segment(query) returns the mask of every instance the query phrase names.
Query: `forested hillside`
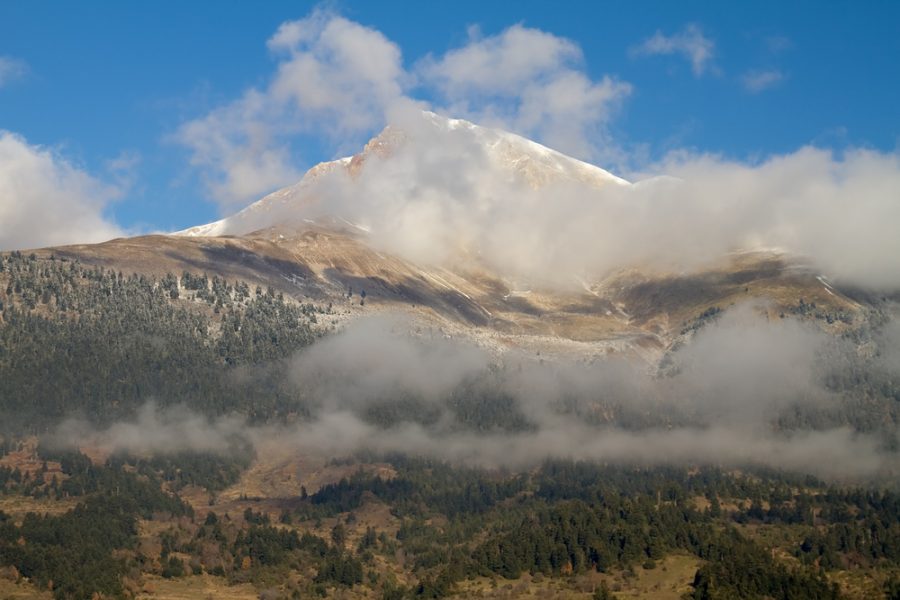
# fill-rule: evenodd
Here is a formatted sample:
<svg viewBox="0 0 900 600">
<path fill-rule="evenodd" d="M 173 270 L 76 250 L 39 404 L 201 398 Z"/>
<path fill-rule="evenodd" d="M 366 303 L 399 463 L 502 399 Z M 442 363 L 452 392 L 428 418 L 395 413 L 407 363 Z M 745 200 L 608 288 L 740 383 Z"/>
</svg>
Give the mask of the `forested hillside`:
<svg viewBox="0 0 900 600">
<path fill-rule="evenodd" d="M 157 277 L 90 267 L 65 258 L 27 256 L 16 252 L 0 257 L 0 430 L 41 432 L 74 415 L 102 426 L 133 415 L 149 401 L 160 407 L 182 405 L 207 416 L 240 415 L 255 423 L 309 418 L 322 404 L 311 385 L 290 377 L 290 359 L 334 327 L 333 307 L 298 302 L 272 290 L 189 271 Z M 871 316 L 843 332 L 820 357 L 821 385 L 839 401 L 770 415 L 777 428 L 785 430 L 849 426 L 858 431 L 876 432 L 891 444 L 900 415 L 900 384 L 883 353 L 896 353 L 897 339 L 885 339 L 886 314 L 870 309 Z M 522 365 L 493 362 L 463 378 L 455 388 L 443 391 L 436 404 L 405 388 L 390 389 L 355 409 L 365 421 L 385 428 L 407 421 L 431 426 L 451 415 L 457 427 L 479 431 L 527 431 L 534 427 L 509 389 Z M 608 390 L 597 388 L 578 398 L 560 400 L 553 409 L 599 426 L 612 423 L 631 429 L 689 423 L 699 416 L 670 405 L 650 411 L 622 400 L 611 401 Z M 693 335 L 716 322 L 724 311 L 716 307 L 703 311 L 685 325 L 683 333 Z M 795 312 L 783 316 L 822 324 L 827 319 L 800 299 Z M 678 373 L 670 359 L 685 344 L 680 338 L 663 358 L 659 370 L 661 381 Z M 447 355 L 449 369 L 455 357 Z"/>
<path fill-rule="evenodd" d="M 402 457 L 361 457 L 357 474 L 285 503 L 280 509 L 251 499 L 229 508 L 211 506 L 192 508 L 161 488 L 160 472 L 125 457 L 94 466 L 84 455 L 40 449 L 43 459 L 60 461 L 61 469 L 52 479 L 0 468 L 0 500 L 39 498 L 50 495 L 79 501 L 73 509 L 53 517 L 30 513 L 16 518 L 0 513 L 0 565 L 14 566 L 16 575 L 53 591 L 54 598 L 87 598 L 97 591 L 109 597 L 132 597 L 146 579 L 188 580 L 206 574 L 234 585 L 250 583 L 273 598 L 325 597 L 434 598 L 475 593 L 490 596 L 507 581 L 530 582 L 524 589 L 542 589 L 540 581 L 558 581 L 574 597 L 612 598 L 635 587 L 645 574 L 669 567 L 671 556 L 691 557 L 697 566 L 684 581 L 684 598 L 895 598 L 900 564 L 900 498 L 895 492 L 837 489 L 812 479 L 767 472 L 735 475 L 716 470 L 618 468 L 562 461 L 549 462 L 530 474 L 491 472 Z M 390 479 L 366 474 L 364 463 L 386 459 L 397 471 Z M 389 517 L 373 524 L 370 514 L 381 507 L 390 509 Z M 197 461 L 184 460 L 186 472 Z"/>
<path fill-rule="evenodd" d="M 316 334 L 326 326 L 327 308 L 293 302 L 272 291 L 187 272 L 160 279 L 88 267 L 72 261 L 38 258 L 14 253 L 0 258 L 0 413 L 4 429 L 41 431 L 66 416 L 79 415 L 101 424 L 132 415 L 138 407 L 151 399 L 162 406 L 182 403 L 211 416 L 237 412 L 254 419 L 286 414 L 302 409 L 296 394 L 284 385 L 284 370 L 278 363 L 312 342 Z"/>
<path fill-rule="evenodd" d="M 73 261 L 11 253 L 0 260 L 0 584 L 36 598 L 151 598 L 156 585 L 180 594 L 203 582 L 229 594 L 242 590 L 267 598 L 575 597 L 587 598 L 646 597 L 710 599 L 897 598 L 900 587 L 900 502 L 892 472 L 864 487 L 823 481 L 778 469 L 622 465 L 555 459 L 518 469 L 480 468 L 408 454 L 336 452 L 317 466 L 291 467 L 290 450 L 262 437 L 268 427 L 315 423 L 324 400 L 313 395 L 318 388 L 290 376 L 296 360 L 335 322 L 332 308 L 299 303 L 274 291 L 189 271 L 156 278 L 88 267 Z M 480 364 L 434 399 L 391 383 L 350 409 L 387 439 L 409 434 L 404 427 L 474 441 L 540 433 L 536 413 L 512 393 L 508 378 L 521 375 L 521 365 Z M 835 402 L 773 415 L 770 426 L 788 431 L 848 424 L 861 433 L 876 432 L 878 456 L 895 451 L 898 384 L 885 364 L 884 322 L 874 318 L 834 339 L 836 346 L 863 350 L 831 357 L 823 354 L 825 385 Z M 184 406 L 205 418 L 239 415 L 238 424 L 213 450 L 158 446 L 145 450 L 109 449 L 60 447 L 56 428 L 67 417 L 83 417 L 98 430 L 136 417 L 150 400 L 160 407 Z M 673 423 L 689 427 L 690 412 L 653 411 L 640 404 L 604 404 L 610 390 L 591 388 L 584 396 L 564 396 L 541 418 L 663 434 Z M 707 310 L 686 326 L 691 335 L 715 323 L 721 311 Z M 459 367 L 457 356 L 438 352 L 430 376 Z M 359 352 L 374 356 L 375 375 L 385 368 L 376 354 L 397 351 L 379 340 Z M 296 483 L 296 493 L 259 493 L 283 479 Z M 340 346 L 327 360 L 340 363 L 347 348 Z M 677 377 L 677 362 L 659 378 Z M 419 364 L 408 357 L 403 373 Z"/>
</svg>

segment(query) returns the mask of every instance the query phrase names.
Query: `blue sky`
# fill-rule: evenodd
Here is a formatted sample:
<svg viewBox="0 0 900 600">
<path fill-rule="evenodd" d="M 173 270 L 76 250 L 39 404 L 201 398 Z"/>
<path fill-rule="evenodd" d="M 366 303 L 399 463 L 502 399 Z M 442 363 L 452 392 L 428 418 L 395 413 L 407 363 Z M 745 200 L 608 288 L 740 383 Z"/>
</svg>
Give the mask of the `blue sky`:
<svg viewBox="0 0 900 600">
<path fill-rule="evenodd" d="M 314 128 L 308 124 L 324 112 L 292 113 L 265 122 L 263 146 L 277 149 L 277 164 L 259 186 L 236 185 L 219 161 L 224 149 L 209 150 L 210 128 L 188 136 L 186 127 L 216 114 L 232 128 L 250 89 L 271 95 L 277 69 L 305 51 L 266 46 L 281 24 L 319 14 L 338 15 L 362 32 L 379 32 L 386 45 L 402 52 L 399 91 L 390 96 L 421 101 L 433 108 L 460 109 L 469 118 L 483 116 L 545 142 L 571 139 L 572 131 L 559 133 L 563 117 L 543 115 L 537 125 L 509 107 L 522 99 L 448 76 L 448 53 L 483 44 L 489 51 L 510 27 L 547 35 L 560 51 L 560 61 L 533 73 L 544 81 L 569 73 L 599 94 L 602 82 L 611 82 L 606 99 L 584 100 L 599 113 L 584 122 L 583 133 L 567 150 L 620 172 L 642 169 L 674 151 L 708 152 L 751 164 L 810 145 L 839 151 L 856 146 L 896 154 L 900 135 L 900 3 L 892 2 L 554 2 L 482 2 L 271 2 L 251 4 L 235 2 L 0 2 L 0 129 L 15 135 L 0 158 L 0 216 L 28 177 L 59 180 L 44 195 L 80 188 L 82 196 L 61 199 L 80 210 L 100 212 L 93 223 L 130 232 L 177 229 L 217 218 L 316 163 L 353 150 L 384 125 L 380 103 L 364 121 L 348 127 L 345 114 Z M 4 187 L 4 160 L 12 164 L 21 154 L 34 159 L 35 171 Z M 36 199 L 20 219 L 59 209 L 59 204 Z M 3 246 L 28 245 L 29 238 L 7 234 Z"/>
</svg>

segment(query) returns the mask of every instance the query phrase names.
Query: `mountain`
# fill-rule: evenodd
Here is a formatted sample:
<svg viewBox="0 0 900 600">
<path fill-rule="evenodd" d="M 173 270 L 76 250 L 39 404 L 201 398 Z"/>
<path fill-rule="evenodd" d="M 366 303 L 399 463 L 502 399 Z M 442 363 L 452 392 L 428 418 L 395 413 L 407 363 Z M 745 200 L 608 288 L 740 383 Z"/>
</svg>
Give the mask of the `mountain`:
<svg viewBox="0 0 900 600">
<path fill-rule="evenodd" d="M 889 298 L 834 284 L 805 259 L 780 250 L 750 247 L 675 268 L 620 251 L 601 261 L 579 259 L 596 247 L 566 247 L 567 237 L 591 234 L 594 223 L 576 209 L 612 197 L 603 207 L 629 209 L 636 184 L 515 135 L 429 114 L 386 129 L 353 156 L 315 166 L 299 181 L 222 220 L 174 233 L 0 255 L 0 593 L 1 597 L 123 598 L 242 597 L 418 598 L 465 597 L 582 597 L 823 598 L 898 597 L 900 498 L 897 493 L 900 329 L 888 317 Z M 678 236 L 703 236 L 697 228 L 672 226 Z M 359 319 L 389 311 L 409 320 Z M 537 229 L 521 218 L 552 219 Z"/>
<path fill-rule="evenodd" d="M 839 333 L 850 323 L 865 318 L 866 306 L 835 288 L 801 260 L 771 249 L 735 252 L 689 272 L 673 272 L 637 265 L 571 278 L 566 286 L 553 285 L 508 270 L 482 253 L 478 246 L 462 240 L 440 259 L 418 260 L 416 253 L 397 251 L 366 223 L 353 222 L 344 210 L 377 196 L 374 209 L 394 210 L 392 218 L 405 219 L 405 195 L 438 204 L 486 189 L 501 194 L 530 193 L 540 202 L 552 202 L 560 189 L 580 191 L 629 189 L 630 183 L 602 169 L 510 133 L 428 113 L 402 126 L 388 126 L 356 155 L 314 166 L 299 182 L 268 195 L 232 216 L 169 235 L 146 236 L 39 251 L 113 269 L 154 274 L 201 272 L 278 289 L 294 299 L 334 304 L 341 320 L 386 311 L 407 313 L 417 326 L 449 336 L 465 336 L 496 352 L 511 348 L 553 354 L 600 355 L 618 351 L 654 363 L 706 313 L 749 301 L 763 301 L 770 316 L 796 312 L 803 303 L 814 305 L 822 327 Z M 468 210 L 479 210 L 479 203 L 461 204 Z M 517 199 L 502 197 L 499 202 L 514 203 Z M 423 201 L 412 209 L 431 206 Z"/>
<path fill-rule="evenodd" d="M 274 192 L 233 215 L 212 223 L 197 226 L 178 232 L 174 235 L 199 236 L 244 235 L 258 230 L 290 223 L 299 226 L 298 215 L 321 200 L 328 193 L 323 190 L 322 180 L 342 174 L 356 180 L 374 159 L 388 159 L 400 149 L 412 147 L 415 153 L 427 153 L 429 144 L 442 144 L 452 137 L 463 141 L 466 147 L 478 149 L 490 175 L 499 180 L 522 179 L 531 187 L 539 189 L 552 182 L 569 181 L 595 187 L 611 185 L 628 186 L 628 182 L 598 167 L 575 159 L 520 136 L 500 130 L 482 127 L 464 120 L 445 118 L 430 112 L 424 112 L 409 131 L 391 125 L 369 142 L 361 152 L 353 156 L 319 164 L 308 171 L 298 183 Z"/>
</svg>

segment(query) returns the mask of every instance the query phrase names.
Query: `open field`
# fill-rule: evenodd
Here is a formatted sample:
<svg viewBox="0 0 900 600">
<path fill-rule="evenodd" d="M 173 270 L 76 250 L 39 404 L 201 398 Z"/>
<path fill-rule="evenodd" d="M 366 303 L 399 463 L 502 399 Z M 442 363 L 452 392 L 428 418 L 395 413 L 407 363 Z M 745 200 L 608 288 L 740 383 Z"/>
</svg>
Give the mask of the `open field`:
<svg viewBox="0 0 900 600">
<path fill-rule="evenodd" d="M 38 590 L 36 587 L 25 581 L 21 581 L 17 583 L 0 576 L 0 600 L 52 600 L 52 595 L 50 592 Z"/>
<path fill-rule="evenodd" d="M 62 514 L 72 509 L 78 502 L 77 498 L 66 498 L 58 500 L 51 498 L 37 498 L 16 494 L 14 495 L 0 495 L 0 511 L 12 517 L 15 522 L 20 523 L 27 513 L 46 514 L 55 515 Z"/>
<path fill-rule="evenodd" d="M 259 593 L 252 585 L 246 584 L 229 585 L 224 578 L 207 575 L 201 575 L 172 579 L 166 579 L 154 576 L 146 577 L 143 586 L 143 590 L 136 596 L 136 600 L 205 600 L 209 599 L 222 600 L 255 600 L 259 599 Z"/>
</svg>

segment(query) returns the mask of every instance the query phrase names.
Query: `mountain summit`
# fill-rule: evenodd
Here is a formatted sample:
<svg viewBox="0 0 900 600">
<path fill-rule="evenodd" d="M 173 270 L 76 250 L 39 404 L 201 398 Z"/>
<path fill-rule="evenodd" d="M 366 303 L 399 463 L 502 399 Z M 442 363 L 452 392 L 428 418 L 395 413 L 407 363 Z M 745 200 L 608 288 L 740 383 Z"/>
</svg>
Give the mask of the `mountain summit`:
<svg viewBox="0 0 900 600">
<path fill-rule="evenodd" d="M 349 185 L 354 196 L 380 192 L 366 187 L 372 180 L 372 170 L 402 172 L 409 176 L 406 189 L 411 194 L 416 194 L 426 187 L 449 196 L 458 193 L 459 184 L 471 178 L 473 170 L 477 173 L 479 185 L 488 187 L 522 185 L 538 190 L 552 184 L 574 184 L 596 189 L 606 186 L 630 186 L 629 182 L 599 167 L 576 159 L 518 135 L 501 130 L 480 126 L 465 120 L 447 118 L 432 112 L 424 111 L 401 125 L 389 125 L 357 154 L 316 165 L 307 172 L 299 182 L 271 193 L 235 214 L 220 220 L 181 231 L 174 235 L 199 236 L 244 235 L 256 230 L 299 222 L 312 213 L 328 211 L 330 196 Z M 408 164 L 414 156 L 417 164 Z M 438 177 L 432 168 L 441 171 Z M 330 217 L 343 217 L 339 213 Z"/>
</svg>

